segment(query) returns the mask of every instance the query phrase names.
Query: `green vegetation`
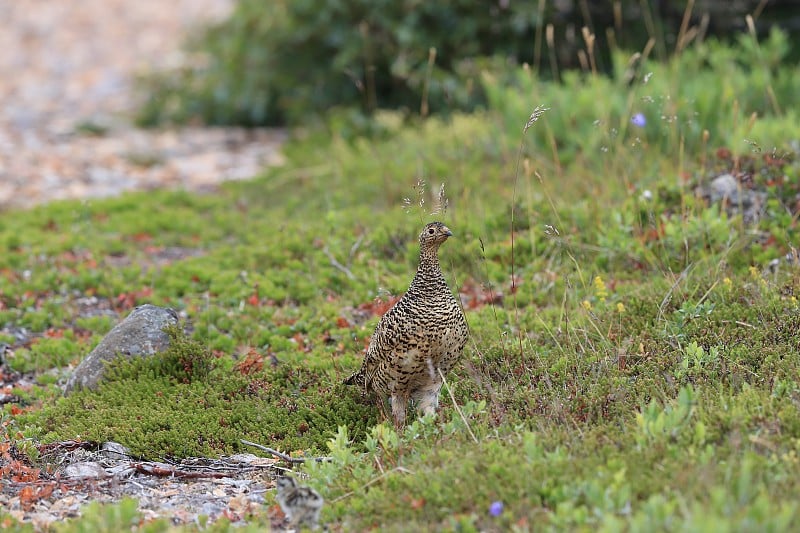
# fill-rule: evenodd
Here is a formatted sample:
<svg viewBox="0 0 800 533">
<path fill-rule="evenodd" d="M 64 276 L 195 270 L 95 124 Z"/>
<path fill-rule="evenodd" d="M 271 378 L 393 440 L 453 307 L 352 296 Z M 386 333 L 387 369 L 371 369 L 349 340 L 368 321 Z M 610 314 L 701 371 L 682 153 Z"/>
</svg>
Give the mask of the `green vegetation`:
<svg viewBox="0 0 800 533">
<path fill-rule="evenodd" d="M 157 356 L 122 362 L 111 367 L 108 379 L 96 392 L 78 391 L 50 408 L 31 417 L 31 424 L 38 423 L 46 441 L 72 434 L 97 443 L 122 438 L 134 454 L 183 457 L 232 453 L 242 438 L 263 442 L 279 442 L 288 450 L 322 449 L 337 425 L 354 424 L 355 430 L 363 435 L 368 423 L 375 424 L 375 416 L 367 406 L 358 402 L 358 394 L 337 383 L 335 376 L 299 365 L 282 364 L 274 371 L 262 373 L 263 359 L 254 352 L 235 367 L 231 358 L 217 359 L 201 344 L 185 337 L 177 330 L 171 330 L 172 343 L 169 350 Z M 320 403 L 320 397 L 330 399 Z"/>
<path fill-rule="evenodd" d="M 798 125 L 790 96 L 800 84 L 796 66 L 781 61 L 787 40 L 777 32 L 761 44 L 743 37 L 733 50 L 711 42 L 696 45 L 664 66 L 643 62 L 631 85 L 594 76 L 566 76 L 561 86 L 535 80 L 522 68 L 510 87 L 483 76 L 489 109 L 405 124 L 401 115 L 383 111 L 375 116 L 373 138 L 341 134 L 335 121 L 327 131 L 300 131 L 286 149 L 287 164 L 251 182 L 229 184 L 213 197 L 164 191 L 91 202 L 60 203 L 0 216 L 0 239 L 10 251 L 0 258 L 0 322 L 8 330 L 24 327 L 39 335 L 34 343 L 18 347 L 9 362 L 13 369 L 43 371 L 77 362 L 113 323 L 84 313 L 84 298 L 122 315 L 144 301 L 185 310 L 194 325 L 191 339 L 176 334 L 169 353 L 113 368 L 114 382 L 64 399 L 46 378 L 21 407 L 5 405 L 7 428 L 18 439 L 112 439 L 149 458 L 240 452 L 240 437 L 292 452 L 331 455 L 335 461 L 304 467 L 327 502 L 322 519 L 348 530 L 631 530 L 784 531 L 800 518 L 799 266 L 784 259 L 798 241 Z M 375 299 L 403 292 L 417 263 L 415 236 L 424 221 L 440 217 L 457 233 L 440 251 L 446 275 L 462 295 L 472 333 L 463 364 L 450 375 L 438 418 L 417 420 L 399 432 L 379 422 L 376 408 L 339 383 L 358 363 L 377 317 Z M 705 202 L 697 190 L 725 171 L 741 177 L 745 188 L 766 194 L 758 220 L 748 221 L 734 207 Z M 91 520 L 124 528 L 133 518 L 129 502 L 90 511 Z M 535 123 L 525 124 L 537 104 L 549 107 Z M 435 202 L 442 183 L 448 210 Z"/>
<path fill-rule="evenodd" d="M 491 71 L 507 88 L 518 83 L 512 73 L 517 66 L 528 65 L 540 77 L 559 80 L 575 76 L 571 69 L 612 74 L 625 81 L 628 73 L 615 70 L 612 55 L 621 49 L 641 49 L 652 39 L 647 55 L 663 60 L 668 56 L 666 43 L 670 41 L 670 52 L 681 52 L 694 40 L 701 40 L 712 32 L 726 39 L 737 32 L 749 3 L 732 4 L 708 2 L 702 7 L 684 2 L 661 4 L 631 0 L 617 0 L 612 11 L 607 5 L 504 1 L 485 3 L 456 0 L 425 2 L 417 0 L 353 0 L 333 2 L 324 0 L 273 0 L 268 7 L 258 0 L 239 0 L 229 18 L 196 34 L 187 47 L 185 60 L 180 67 L 143 76 L 140 85 L 145 102 L 137 119 L 144 125 L 200 120 L 210 124 L 264 125 L 309 123 L 314 118 L 338 116 L 366 130 L 372 125 L 363 118 L 379 110 L 395 109 L 406 115 L 423 116 L 473 110 L 487 105 L 487 94 L 480 76 Z M 783 17 L 779 5 L 760 13 L 759 27 L 791 27 L 792 12 Z M 719 51 L 701 62 L 704 71 L 708 60 L 727 63 L 736 57 Z M 764 56 L 756 64 L 746 61 L 748 68 L 758 65 L 768 71 L 773 57 Z M 717 12 L 711 27 L 700 19 L 710 9 Z M 705 94 L 700 100 L 716 103 L 718 94 Z M 736 86 L 746 78 L 731 77 L 727 80 Z M 702 83 L 703 78 L 680 78 L 689 83 Z M 762 11 L 755 1 L 748 8 Z M 712 70 L 723 65 L 711 63 Z M 750 52 L 759 54 L 757 45 Z"/>
</svg>

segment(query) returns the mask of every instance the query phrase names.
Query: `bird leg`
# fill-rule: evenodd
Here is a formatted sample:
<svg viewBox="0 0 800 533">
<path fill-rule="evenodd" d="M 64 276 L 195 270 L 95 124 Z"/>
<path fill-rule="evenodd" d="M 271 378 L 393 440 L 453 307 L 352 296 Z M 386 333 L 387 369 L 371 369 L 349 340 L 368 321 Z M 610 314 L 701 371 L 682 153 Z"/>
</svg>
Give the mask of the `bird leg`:
<svg viewBox="0 0 800 533">
<path fill-rule="evenodd" d="M 405 424 L 407 404 L 408 400 L 407 396 L 395 392 L 392 394 L 391 399 L 392 414 L 396 428 L 402 428 Z"/>
<path fill-rule="evenodd" d="M 424 415 L 435 414 L 438 407 L 439 399 L 439 395 L 442 385 L 441 381 L 437 380 L 415 391 L 414 398 L 417 405 L 417 410 Z"/>
</svg>

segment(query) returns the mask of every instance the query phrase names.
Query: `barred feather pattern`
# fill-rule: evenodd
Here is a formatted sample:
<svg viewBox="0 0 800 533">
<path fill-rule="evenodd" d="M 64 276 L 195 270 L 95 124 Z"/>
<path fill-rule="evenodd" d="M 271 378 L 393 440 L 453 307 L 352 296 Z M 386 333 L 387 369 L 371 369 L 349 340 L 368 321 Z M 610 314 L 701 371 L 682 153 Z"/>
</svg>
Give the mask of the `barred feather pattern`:
<svg viewBox="0 0 800 533">
<path fill-rule="evenodd" d="M 305 525 L 313 529 L 317 526 L 319 515 L 324 503 L 323 498 L 312 488 L 298 484 L 297 480 L 290 476 L 281 476 L 276 480 L 277 488 L 276 499 L 290 524 L 295 527 Z"/>
<path fill-rule="evenodd" d="M 344 383 L 361 386 L 366 392 L 375 392 L 382 398 L 387 396 L 391 399 L 392 413 L 396 426 L 402 426 L 405 422 L 408 400 L 414 401 L 418 410 L 423 414 L 434 413 L 438 405 L 439 394 L 443 383 L 441 377 L 451 370 L 460 358 L 469 336 L 468 326 L 461 307 L 449 288 L 440 267 L 437 249 L 453 234 L 441 221 L 425 225 L 420 235 L 420 258 L 418 268 L 407 292 L 380 320 L 373 334 L 360 370 L 349 377 Z"/>
</svg>

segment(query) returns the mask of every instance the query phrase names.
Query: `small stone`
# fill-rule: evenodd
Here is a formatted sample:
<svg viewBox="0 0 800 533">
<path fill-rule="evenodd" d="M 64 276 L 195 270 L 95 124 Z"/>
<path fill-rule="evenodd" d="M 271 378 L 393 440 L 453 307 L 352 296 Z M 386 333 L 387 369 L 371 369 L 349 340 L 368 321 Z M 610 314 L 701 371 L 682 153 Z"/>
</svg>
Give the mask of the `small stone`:
<svg viewBox="0 0 800 533">
<path fill-rule="evenodd" d="M 102 444 L 101 449 L 102 454 L 110 459 L 126 459 L 130 456 L 130 451 L 126 447 L 119 443 L 108 441 Z"/>
<path fill-rule="evenodd" d="M 104 468 L 97 462 L 81 462 L 70 464 L 64 468 L 64 477 L 76 479 L 102 479 L 108 477 L 108 474 Z"/>
<path fill-rule="evenodd" d="M 739 183 L 733 175 L 727 173 L 719 176 L 713 179 L 710 184 L 710 198 L 712 202 L 718 202 L 724 200 L 724 199 L 732 203 L 738 203 L 739 191 Z"/>
</svg>

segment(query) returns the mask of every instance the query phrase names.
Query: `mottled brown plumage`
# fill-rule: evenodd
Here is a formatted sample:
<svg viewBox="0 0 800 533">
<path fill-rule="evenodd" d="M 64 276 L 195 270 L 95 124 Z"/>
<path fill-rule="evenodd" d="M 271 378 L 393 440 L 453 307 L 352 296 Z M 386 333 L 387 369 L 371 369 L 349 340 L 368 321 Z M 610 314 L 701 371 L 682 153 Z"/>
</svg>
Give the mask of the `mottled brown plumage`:
<svg viewBox="0 0 800 533">
<path fill-rule="evenodd" d="M 323 498 L 312 488 L 300 485 L 293 477 L 283 476 L 276 479 L 277 490 L 276 499 L 284 513 L 289 524 L 293 528 L 305 525 L 311 528 L 316 529 L 321 509 L 324 503 Z"/>
<path fill-rule="evenodd" d="M 439 246 L 453 234 L 443 223 L 433 222 L 425 226 L 419 237 L 420 247 L 420 260 L 416 274 L 407 292 L 380 320 L 373 334 L 360 370 L 348 378 L 345 383 L 359 385 L 367 391 L 376 393 L 381 397 L 390 397 L 393 418 L 397 426 L 402 426 L 405 422 L 407 404 L 409 399 L 414 401 L 418 410 L 424 414 L 435 413 L 442 383 L 441 376 L 450 371 L 460 357 L 468 337 L 468 327 L 461 307 L 451 292 L 441 271 L 438 256 Z"/>
</svg>

